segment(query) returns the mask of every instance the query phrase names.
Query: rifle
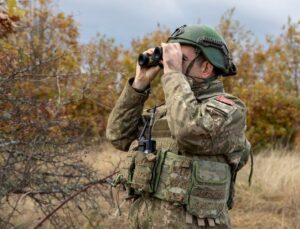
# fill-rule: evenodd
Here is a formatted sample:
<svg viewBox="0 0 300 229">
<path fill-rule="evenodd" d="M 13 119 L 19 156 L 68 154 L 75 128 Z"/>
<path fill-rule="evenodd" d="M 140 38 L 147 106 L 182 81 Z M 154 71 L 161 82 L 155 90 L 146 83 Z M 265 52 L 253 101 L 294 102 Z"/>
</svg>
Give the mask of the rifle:
<svg viewBox="0 0 300 229">
<path fill-rule="evenodd" d="M 149 126 L 148 126 L 148 122 L 146 122 L 142 131 L 138 139 L 138 151 L 143 152 L 146 154 L 152 153 L 156 151 L 156 141 L 154 140 L 152 140 L 152 136 L 151 135 L 152 129 L 154 122 L 155 114 L 156 110 L 156 106 L 153 106 L 155 107 L 151 109 L 151 117 L 149 122 Z M 147 125 L 148 127 L 148 133 L 145 137 L 145 131 L 146 133 Z"/>
</svg>

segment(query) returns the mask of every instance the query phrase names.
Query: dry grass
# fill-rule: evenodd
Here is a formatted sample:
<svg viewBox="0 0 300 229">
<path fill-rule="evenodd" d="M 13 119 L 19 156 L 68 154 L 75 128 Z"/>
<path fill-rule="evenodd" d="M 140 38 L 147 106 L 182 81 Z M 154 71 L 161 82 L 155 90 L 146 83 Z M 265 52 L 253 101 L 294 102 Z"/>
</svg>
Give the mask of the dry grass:
<svg viewBox="0 0 300 229">
<path fill-rule="evenodd" d="M 258 155 L 254 157 L 254 171 L 251 188 L 248 184 L 248 177 L 250 169 L 250 160 L 247 165 L 238 175 L 236 190 L 235 206 L 231 212 L 232 224 L 233 228 L 252 229 L 260 228 L 265 229 L 270 228 L 274 229 L 279 228 L 291 228 L 295 229 L 300 228 L 300 152 L 289 152 L 282 150 L 274 150 L 271 152 L 262 152 Z M 101 153 L 94 154 L 94 162 L 99 164 L 95 165 L 100 169 L 109 170 L 109 164 L 100 164 L 99 161 L 105 161 L 109 160 L 115 165 L 122 157 L 122 153 L 115 150 L 107 144 Z M 112 225 L 117 225 L 115 219 L 114 218 Z M 107 226 L 110 221 L 106 221 Z M 123 210 L 125 214 L 126 217 L 126 210 Z M 126 218 L 121 219 L 125 222 Z"/>
<path fill-rule="evenodd" d="M 251 187 L 248 186 L 248 179 L 250 163 L 240 172 L 237 179 L 235 205 L 231 212 L 231 216 L 233 228 L 244 229 L 260 228 L 265 229 L 270 228 L 274 229 L 279 228 L 291 228 L 296 229 L 300 227 L 300 152 L 271 151 L 273 152 L 263 152 L 254 158 L 254 173 Z M 88 149 L 85 160 L 95 168 L 98 169 L 103 176 L 109 174 L 113 169 L 125 155 L 108 145 L 103 145 L 100 147 L 93 147 Z M 123 203 L 122 210 L 122 216 L 118 216 L 118 212 L 116 207 L 112 207 L 103 197 L 96 197 L 103 207 L 103 211 L 94 217 L 100 228 L 128 228 L 127 215 L 128 203 L 122 201 L 126 194 L 121 192 L 119 204 Z M 81 228 L 91 228 L 87 222 L 82 224 Z M 108 193 L 109 189 L 102 186 L 103 191 Z M 114 189 L 114 198 L 118 192 Z M 26 222 L 24 214 L 22 219 Z M 32 213 L 28 217 L 32 217 Z"/>
<path fill-rule="evenodd" d="M 300 228 L 300 152 L 288 152 L 282 151 L 262 152 L 254 158 L 254 173 L 252 185 L 249 189 L 247 182 L 247 179 L 249 171 L 249 163 L 240 173 L 237 182 L 236 207 L 231 211 L 233 227 L 236 228 L 293 228 Z"/>
<path fill-rule="evenodd" d="M 103 205 L 103 210 L 100 214 L 104 217 L 100 217 L 96 216 L 95 218 L 98 222 L 99 228 L 107 228 L 112 229 L 121 227 L 122 228 L 129 228 L 128 219 L 127 221 L 128 213 L 129 203 L 124 200 L 126 196 L 126 190 L 125 192 L 116 188 L 115 187 L 112 191 L 113 196 L 112 205 L 107 204 L 107 199 L 112 197 L 107 195 L 110 191 L 108 187 L 109 185 L 105 187 L 101 187 L 106 195 L 106 197 L 100 196 L 99 195 L 98 199 Z M 85 159 L 87 163 L 88 163 L 101 173 L 104 177 L 105 176 L 109 175 L 120 163 L 124 158 L 125 154 L 115 149 L 109 144 L 104 144 L 100 147 L 92 147 L 88 149 L 88 154 Z M 87 223 L 82 228 L 88 229 L 93 228 Z M 120 212 L 117 206 L 119 204 L 121 212 Z"/>
</svg>

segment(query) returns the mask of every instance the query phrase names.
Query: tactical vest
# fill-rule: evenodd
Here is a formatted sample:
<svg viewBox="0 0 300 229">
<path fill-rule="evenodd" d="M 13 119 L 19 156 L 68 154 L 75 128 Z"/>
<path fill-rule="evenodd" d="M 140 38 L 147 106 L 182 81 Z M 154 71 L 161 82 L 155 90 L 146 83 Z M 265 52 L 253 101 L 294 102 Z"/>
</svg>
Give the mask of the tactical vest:
<svg viewBox="0 0 300 229">
<path fill-rule="evenodd" d="M 223 156 L 199 156 L 181 152 L 175 140 L 171 135 L 166 117 L 166 106 L 160 106 L 155 116 L 155 122 L 152 131 L 152 136 L 156 141 L 158 151 L 154 154 L 146 154 L 137 151 L 138 141 L 132 143 L 126 160 L 122 170 L 123 177 L 126 178 L 129 189 L 134 190 L 134 194 L 142 195 L 146 194 L 167 201 L 186 206 L 187 212 L 201 220 L 209 218 L 218 222 L 220 215 L 225 208 L 227 208 L 226 204 L 229 197 L 230 190 L 231 174 L 230 168 Z"/>
</svg>

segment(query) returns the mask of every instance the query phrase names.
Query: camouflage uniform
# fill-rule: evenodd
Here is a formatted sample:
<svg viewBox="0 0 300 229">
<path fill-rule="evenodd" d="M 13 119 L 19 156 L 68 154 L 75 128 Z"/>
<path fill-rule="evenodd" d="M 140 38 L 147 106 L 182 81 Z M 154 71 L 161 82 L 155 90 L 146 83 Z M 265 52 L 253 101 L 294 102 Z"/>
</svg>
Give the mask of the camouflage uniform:
<svg viewBox="0 0 300 229">
<path fill-rule="evenodd" d="M 176 154 L 183 155 L 194 160 L 218 162 L 230 165 L 231 195 L 233 192 L 233 183 L 232 175 L 247 162 L 250 146 L 245 136 L 246 120 L 246 108 L 242 101 L 235 97 L 224 92 L 222 81 L 216 80 L 205 85 L 191 85 L 184 74 L 175 71 L 162 76 L 162 83 L 166 104 L 157 108 L 153 130 L 153 137 L 157 142 L 157 151 L 168 149 Z M 231 228 L 227 205 L 223 207 L 217 219 L 198 219 L 187 214 L 185 206 L 159 199 L 146 193 L 134 201 L 131 206 L 129 215 L 132 228 L 205 228 L 209 226 L 216 228 Z M 106 136 L 116 148 L 131 153 L 137 145 L 136 141 L 142 128 L 143 106 L 148 97 L 149 89 L 141 93 L 132 88 L 132 78 L 125 87 L 109 117 Z M 227 195 L 226 200 L 231 197 Z"/>
</svg>

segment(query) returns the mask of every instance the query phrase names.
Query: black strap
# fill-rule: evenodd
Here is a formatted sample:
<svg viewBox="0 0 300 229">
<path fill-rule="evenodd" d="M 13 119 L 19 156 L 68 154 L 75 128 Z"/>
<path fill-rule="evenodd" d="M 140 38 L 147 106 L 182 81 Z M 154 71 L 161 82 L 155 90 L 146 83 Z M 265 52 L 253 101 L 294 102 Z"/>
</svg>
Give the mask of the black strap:
<svg viewBox="0 0 300 229">
<path fill-rule="evenodd" d="M 209 88 L 211 84 L 211 82 L 216 81 L 214 80 L 218 79 L 219 75 L 215 75 L 211 77 L 205 79 L 198 77 L 189 75 L 190 72 L 197 59 L 201 56 L 201 51 L 202 50 L 198 49 L 196 51 L 196 56 L 189 64 L 186 70 L 185 75 L 185 76 L 193 79 L 193 80 L 197 79 L 201 79 L 203 80 L 199 85 L 198 87 L 194 87 L 191 89 L 201 88 L 205 85 L 207 85 L 207 88 Z"/>
<path fill-rule="evenodd" d="M 195 58 L 190 62 L 186 70 L 185 75 L 188 76 L 189 76 L 189 74 L 193 66 L 196 61 L 200 56 L 200 54 L 201 52 L 197 50 L 196 53 L 197 53 Z"/>
<path fill-rule="evenodd" d="M 250 152 L 251 166 L 250 173 L 248 179 L 249 188 L 251 185 L 252 179 L 254 167 L 254 162 L 252 149 Z"/>
</svg>

